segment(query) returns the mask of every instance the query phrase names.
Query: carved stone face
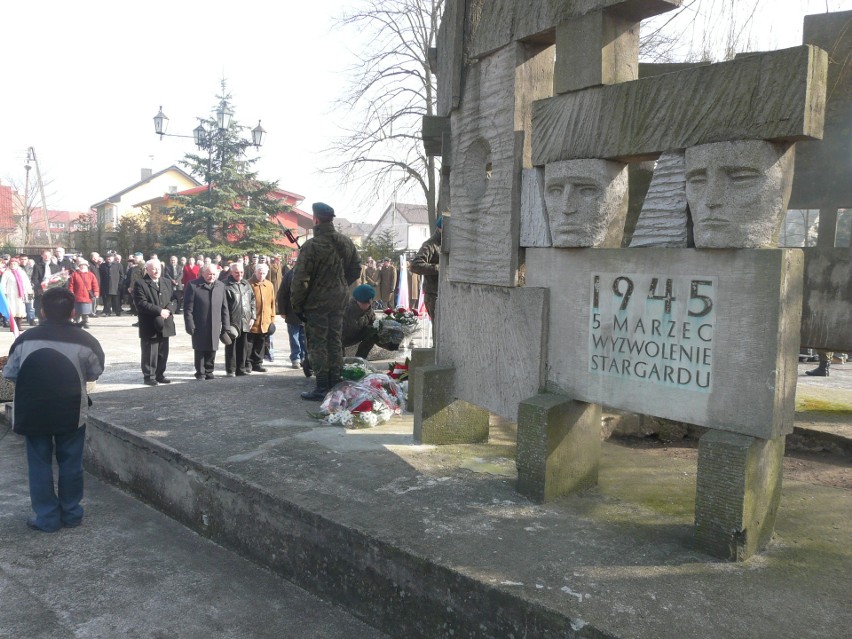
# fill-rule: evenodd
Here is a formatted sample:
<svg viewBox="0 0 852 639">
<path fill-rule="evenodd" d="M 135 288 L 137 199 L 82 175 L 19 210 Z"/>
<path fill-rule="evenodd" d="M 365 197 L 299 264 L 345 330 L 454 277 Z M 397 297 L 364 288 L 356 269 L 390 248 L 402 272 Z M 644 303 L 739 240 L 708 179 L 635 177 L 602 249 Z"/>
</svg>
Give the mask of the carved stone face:
<svg viewBox="0 0 852 639">
<path fill-rule="evenodd" d="M 791 145 L 776 144 L 761 140 L 745 140 L 706 144 L 687 149 L 685 154 L 686 172 L 686 195 L 692 217 L 695 246 L 699 248 L 759 248 L 776 246 L 780 228 L 789 198 L 792 184 L 794 151 Z"/>
<path fill-rule="evenodd" d="M 552 247 L 616 247 L 620 246 L 627 209 L 628 197 L 627 170 L 624 164 L 604 160 L 585 159 L 554 162 L 545 165 L 545 203 L 549 217 Z"/>
</svg>

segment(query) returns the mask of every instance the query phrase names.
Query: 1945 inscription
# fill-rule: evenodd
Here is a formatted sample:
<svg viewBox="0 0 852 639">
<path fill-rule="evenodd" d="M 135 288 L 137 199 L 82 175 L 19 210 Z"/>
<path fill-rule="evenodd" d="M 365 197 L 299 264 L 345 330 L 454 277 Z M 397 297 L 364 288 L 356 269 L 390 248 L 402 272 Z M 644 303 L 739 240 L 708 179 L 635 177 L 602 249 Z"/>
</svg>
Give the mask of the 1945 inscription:
<svg viewBox="0 0 852 639">
<path fill-rule="evenodd" d="M 589 372 L 614 376 L 701 392 L 710 392 L 712 388 L 712 363 L 714 330 L 716 315 L 714 302 L 719 281 L 714 277 L 676 276 L 629 273 L 591 273 L 590 349 Z"/>
</svg>

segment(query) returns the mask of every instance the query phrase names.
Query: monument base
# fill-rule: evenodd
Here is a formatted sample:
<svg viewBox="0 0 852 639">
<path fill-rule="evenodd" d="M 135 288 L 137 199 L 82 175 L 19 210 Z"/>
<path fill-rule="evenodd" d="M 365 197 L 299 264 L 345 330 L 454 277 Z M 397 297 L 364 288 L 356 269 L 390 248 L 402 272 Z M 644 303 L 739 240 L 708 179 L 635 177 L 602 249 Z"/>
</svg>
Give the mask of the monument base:
<svg viewBox="0 0 852 639">
<path fill-rule="evenodd" d="M 709 431 L 700 439 L 699 448 L 695 516 L 695 539 L 698 548 L 720 558 L 735 561 L 743 561 L 766 547 L 772 536 L 781 493 L 783 456 L 785 440 L 783 436 L 767 440 L 721 431 Z"/>
<path fill-rule="evenodd" d="M 409 380 L 406 410 L 410 412 L 414 411 L 414 390 L 416 373 L 418 369 L 427 366 L 434 365 L 436 361 L 436 353 L 434 348 L 416 348 L 411 351 L 409 363 Z"/>
<path fill-rule="evenodd" d="M 601 452 L 601 405 L 575 401 L 564 395 L 554 394 L 540 394 L 521 403 L 519 407 L 517 446 L 518 492 L 539 503 L 597 484 Z"/>
<path fill-rule="evenodd" d="M 413 382 L 414 398 L 414 439 L 417 443 L 438 445 L 486 443 L 488 439 L 490 413 L 484 409 L 455 398 L 454 391 L 455 367 L 437 366 L 417 367 Z"/>
</svg>

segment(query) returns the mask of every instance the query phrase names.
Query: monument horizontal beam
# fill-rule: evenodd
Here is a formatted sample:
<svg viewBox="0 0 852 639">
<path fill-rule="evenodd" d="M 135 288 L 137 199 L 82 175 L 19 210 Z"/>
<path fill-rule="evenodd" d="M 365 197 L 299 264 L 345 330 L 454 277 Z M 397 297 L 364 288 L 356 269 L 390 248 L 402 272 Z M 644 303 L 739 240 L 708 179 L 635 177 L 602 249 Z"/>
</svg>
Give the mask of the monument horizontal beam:
<svg viewBox="0 0 852 639">
<path fill-rule="evenodd" d="M 558 160 L 592 158 L 602 158 L 628 162 L 654 158 L 663 152 L 724 140 L 756 139 L 793 141 L 822 138 L 828 57 L 824 50 L 811 46 L 800 47 L 754 55 L 731 61 L 613 85 L 591 88 L 538 101 L 533 104 L 533 164 L 539 166 Z"/>
<path fill-rule="evenodd" d="M 512 42 L 529 40 L 549 44 L 555 43 L 555 29 L 561 22 L 597 11 L 607 11 L 638 22 L 643 19 L 664 13 L 680 6 L 683 0 L 486 0 L 475 0 L 468 9 L 471 35 L 468 44 L 470 58 L 480 58 Z"/>
</svg>

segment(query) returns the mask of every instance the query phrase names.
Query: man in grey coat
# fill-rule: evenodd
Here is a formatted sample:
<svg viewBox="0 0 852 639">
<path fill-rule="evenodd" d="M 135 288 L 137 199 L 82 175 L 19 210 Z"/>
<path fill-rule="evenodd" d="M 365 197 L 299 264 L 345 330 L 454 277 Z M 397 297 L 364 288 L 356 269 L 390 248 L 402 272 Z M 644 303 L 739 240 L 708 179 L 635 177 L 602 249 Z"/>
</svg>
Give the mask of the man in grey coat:
<svg viewBox="0 0 852 639">
<path fill-rule="evenodd" d="M 230 328 L 229 312 L 226 300 L 225 287 L 218 279 L 219 267 L 213 264 L 205 264 L 202 268 L 199 278 L 187 284 L 184 294 L 184 317 L 186 332 L 192 336 L 192 346 L 194 350 L 195 372 L 196 379 L 213 379 L 216 352 L 218 348 L 220 336 Z"/>
</svg>

